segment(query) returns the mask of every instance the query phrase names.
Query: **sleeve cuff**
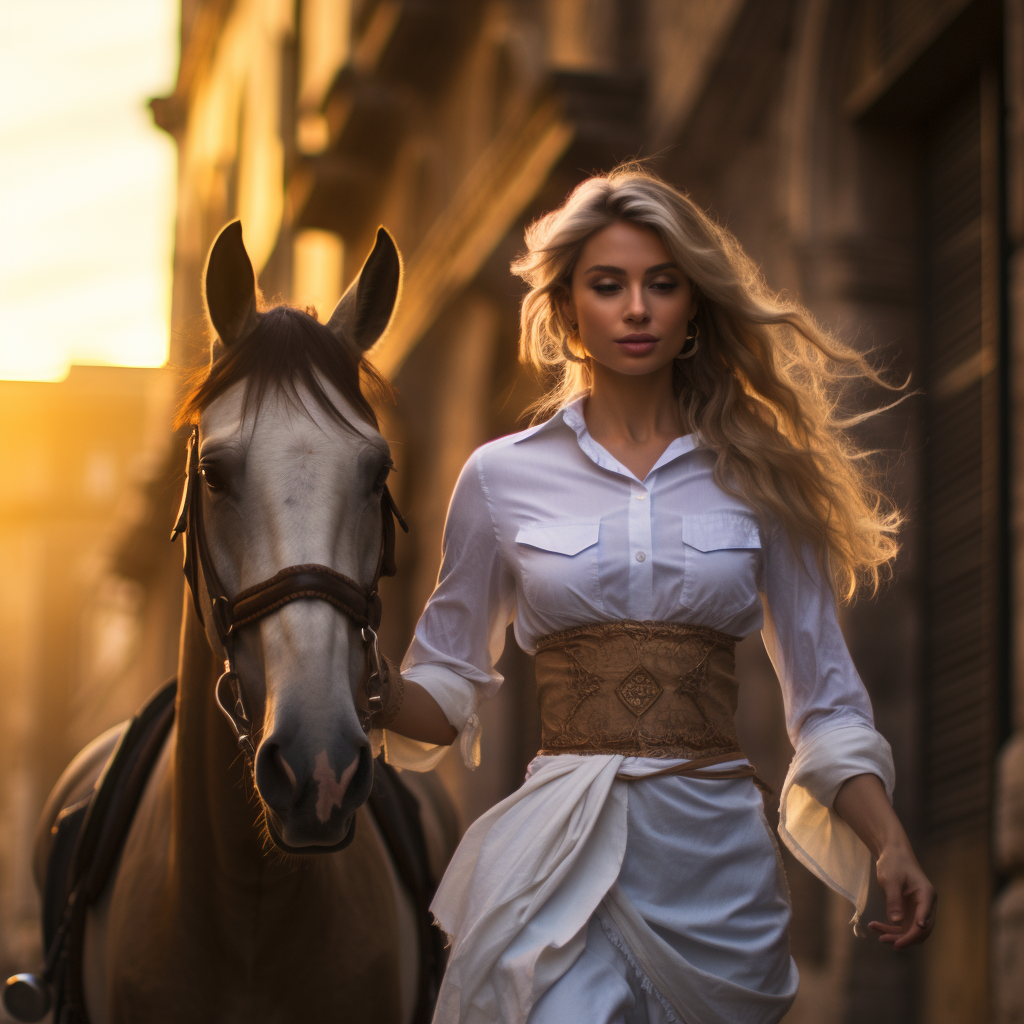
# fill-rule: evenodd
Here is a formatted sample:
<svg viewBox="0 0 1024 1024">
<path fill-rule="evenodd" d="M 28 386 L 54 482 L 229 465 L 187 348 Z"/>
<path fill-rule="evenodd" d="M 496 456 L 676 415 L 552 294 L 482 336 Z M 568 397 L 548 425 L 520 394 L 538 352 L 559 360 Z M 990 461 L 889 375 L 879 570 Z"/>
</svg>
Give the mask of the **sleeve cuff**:
<svg viewBox="0 0 1024 1024">
<path fill-rule="evenodd" d="M 448 667 L 435 663 L 423 662 L 401 670 L 404 680 L 414 682 L 423 687 L 437 703 L 452 726 L 461 732 L 469 719 L 475 715 L 477 702 L 476 688 L 472 683 Z"/>
<path fill-rule="evenodd" d="M 418 683 L 433 697 L 449 722 L 460 734 L 459 742 L 461 755 L 466 766 L 471 769 L 479 767 L 482 726 L 476 714 L 476 688 L 461 676 L 444 666 L 432 663 L 422 663 L 402 672 L 404 680 Z M 387 762 L 395 767 L 424 772 L 432 770 L 449 750 L 448 746 L 431 744 L 411 739 L 389 730 L 383 730 L 380 744 Z"/>
<path fill-rule="evenodd" d="M 867 847 L 832 808 L 836 793 L 847 779 L 860 774 L 874 774 L 880 778 L 891 801 L 895 782 L 891 748 L 885 739 L 871 726 L 857 724 L 823 731 L 798 746 L 781 794 L 779 834 L 796 858 L 815 875 L 851 902 L 855 909 L 853 924 L 857 924 L 866 904 L 871 877 L 871 855 Z"/>
</svg>

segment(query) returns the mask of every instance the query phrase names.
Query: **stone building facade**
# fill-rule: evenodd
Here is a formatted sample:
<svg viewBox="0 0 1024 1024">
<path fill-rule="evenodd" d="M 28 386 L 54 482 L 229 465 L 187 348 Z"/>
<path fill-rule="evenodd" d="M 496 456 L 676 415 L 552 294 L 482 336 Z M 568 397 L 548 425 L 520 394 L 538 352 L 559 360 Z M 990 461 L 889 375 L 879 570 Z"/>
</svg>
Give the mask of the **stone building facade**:
<svg viewBox="0 0 1024 1024">
<path fill-rule="evenodd" d="M 898 571 L 879 597 L 844 612 L 844 630 L 898 764 L 896 805 L 941 896 L 939 923 L 929 944 L 899 956 L 849 932 L 849 907 L 786 858 L 794 909 L 793 946 L 804 983 L 789 1021 L 960 1024 L 1024 1020 L 1024 700 L 1013 596 L 1023 582 L 1024 434 L 1020 429 L 1024 344 L 1024 3 L 1020 0 L 231 0 L 184 0 L 181 74 L 174 94 L 153 102 L 157 121 L 178 140 L 180 165 L 173 360 L 188 367 L 204 359 L 199 277 L 208 244 L 225 221 L 239 215 L 266 294 L 329 310 L 385 223 L 405 253 L 406 283 L 396 322 L 371 357 L 399 388 L 398 406 L 382 411 L 398 468 L 394 490 L 414 529 L 399 547 L 400 572 L 384 596 L 389 653 L 399 657 L 436 576 L 446 504 L 462 462 L 479 443 L 515 429 L 539 386 L 515 361 L 519 287 L 507 272 L 528 221 L 559 202 L 582 176 L 641 155 L 731 228 L 775 287 L 794 293 L 836 332 L 912 382 L 907 400 L 862 427 L 867 441 L 890 455 L 884 484 L 910 515 Z M 448 757 L 441 769 L 468 822 L 515 786 L 538 740 L 529 663 L 510 640 L 502 663 L 507 683 L 484 711 L 484 766 L 472 776 Z M 181 451 L 176 438 L 150 487 L 148 504 L 121 546 L 119 570 L 144 587 L 149 630 L 175 633 L 182 585 L 164 535 Z M 741 726 L 745 748 L 777 791 L 790 755 L 777 686 L 756 637 L 742 646 Z"/>
<path fill-rule="evenodd" d="M 166 441 L 166 421 L 173 397 L 173 377 L 159 369 L 74 366 L 63 382 L 0 381 L 0 633 L 0 856 L 0 971 L 7 975 L 35 967 L 39 957 L 39 901 L 32 878 L 31 847 L 39 812 L 52 784 L 75 753 L 99 732 L 131 712 L 139 687 L 132 674 L 141 668 L 143 589 L 109 568 L 110 550 L 121 541 L 130 513 L 123 500 L 155 468 L 144 461 L 144 450 L 159 452 Z"/>
</svg>

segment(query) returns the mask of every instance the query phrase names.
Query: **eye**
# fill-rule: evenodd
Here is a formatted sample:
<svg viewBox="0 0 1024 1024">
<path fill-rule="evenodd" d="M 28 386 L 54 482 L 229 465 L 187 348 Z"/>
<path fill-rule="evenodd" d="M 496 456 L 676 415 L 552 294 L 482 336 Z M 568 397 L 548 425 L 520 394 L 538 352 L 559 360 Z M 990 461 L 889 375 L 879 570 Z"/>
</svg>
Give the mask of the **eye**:
<svg viewBox="0 0 1024 1024">
<path fill-rule="evenodd" d="M 390 472 L 393 468 L 393 463 L 389 460 L 381 466 L 375 479 L 373 487 L 374 492 L 379 493 L 383 490 L 389 476 Z"/>
<path fill-rule="evenodd" d="M 593 290 L 603 295 L 609 295 L 621 290 L 621 286 L 617 282 L 609 281 L 602 281 L 592 284 Z"/>
<path fill-rule="evenodd" d="M 201 466 L 199 470 L 209 490 L 213 492 L 220 492 L 226 490 L 227 483 L 221 471 L 214 465 L 209 465 L 205 466 Z"/>
<path fill-rule="evenodd" d="M 664 293 L 668 293 L 677 289 L 679 284 L 677 281 L 670 279 L 662 279 L 652 282 L 651 287 L 653 290 Z"/>
</svg>

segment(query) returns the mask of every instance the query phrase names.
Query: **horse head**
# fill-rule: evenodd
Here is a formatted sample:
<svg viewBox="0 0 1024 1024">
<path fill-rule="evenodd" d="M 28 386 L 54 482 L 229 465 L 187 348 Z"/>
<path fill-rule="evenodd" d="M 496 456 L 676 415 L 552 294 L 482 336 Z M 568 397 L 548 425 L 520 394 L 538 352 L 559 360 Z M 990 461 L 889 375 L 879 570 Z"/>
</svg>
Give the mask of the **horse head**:
<svg viewBox="0 0 1024 1024">
<path fill-rule="evenodd" d="M 396 303 L 401 279 L 401 259 L 393 240 L 382 227 L 362 270 L 324 325 L 308 313 L 285 305 L 264 308 L 237 220 L 223 229 L 210 251 L 204 282 L 206 306 L 214 333 L 209 370 L 185 401 L 182 414 L 196 425 L 192 475 L 193 533 L 201 533 L 202 559 L 191 541 L 193 597 L 213 650 L 224 661 L 249 733 L 242 736 L 270 835 L 277 846 L 290 851 L 331 850 L 346 845 L 353 835 L 354 811 L 368 798 L 373 770 L 371 749 L 355 700 L 368 653 L 359 613 L 329 595 L 301 589 L 295 570 L 312 569 L 329 582 L 335 575 L 376 601 L 376 582 L 386 564 L 390 503 L 385 484 L 391 464 L 389 449 L 361 387 L 360 373 L 386 387 L 361 358 L 387 327 Z M 261 614 L 245 623 L 238 614 L 225 628 L 224 610 L 239 595 L 263 586 Z M 282 602 L 266 586 L 283 573 L 293 585 Z M 235 724 L 218 688 L 218 701 Z"/>
</svg>

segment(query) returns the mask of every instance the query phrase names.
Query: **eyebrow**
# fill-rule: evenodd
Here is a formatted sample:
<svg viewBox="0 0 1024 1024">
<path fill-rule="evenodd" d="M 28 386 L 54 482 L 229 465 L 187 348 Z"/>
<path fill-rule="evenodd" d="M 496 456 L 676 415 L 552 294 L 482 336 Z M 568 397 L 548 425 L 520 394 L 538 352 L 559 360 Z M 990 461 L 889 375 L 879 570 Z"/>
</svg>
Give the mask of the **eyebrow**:
<svg viewBox="0 0 1024 1024">
<path fill-rule="evenodd" d="M 200 461 L 221 458 L 235 459 L 243 457 L 245 453 L 244 446 L 237 437 L 204 439 L 199 446 L 198 452 Z"/>
<path fill-rule="evenodd" d="M 626 271 L 623 268 L 610 265 L 595 265 L 588 268 L 584 273 L 598 272 L 614 274 L 625 275 Z M 650 267 L 644 272 L 645 276 L 669 269 L 679 270 L 679 267 L 673 262 L 667 262 Z"/>
<path fill-rule="evenodd" d="M 391 467 L 394 468 L 394 463 L 391 456 L 390 447 L 386 440 L 382 437 L 378 438 L 372 438 L 365 435 L 361 435 L 364 442 L 365 449 L 370 451 L 375 455 L 381 457 L 386 460 Z"/>
</svg>

